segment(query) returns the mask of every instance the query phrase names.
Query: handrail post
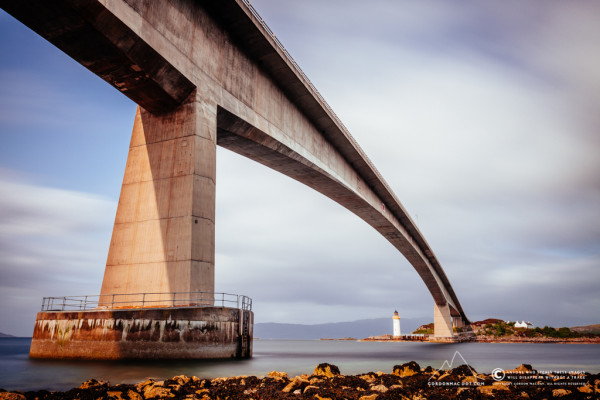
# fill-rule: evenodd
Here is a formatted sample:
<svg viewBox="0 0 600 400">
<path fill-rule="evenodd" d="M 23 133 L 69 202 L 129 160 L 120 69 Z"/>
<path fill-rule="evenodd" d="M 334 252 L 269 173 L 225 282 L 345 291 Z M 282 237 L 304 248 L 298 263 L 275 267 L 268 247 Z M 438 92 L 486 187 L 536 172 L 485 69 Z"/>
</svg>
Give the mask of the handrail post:
<svg viewBox="0 0 600 400">
<path fill-rule="evenodd" d="M 42 297 L 41 311 L 87 310 L 98 306 L 113 308 L 118 307 L 117 304 L 130 302 L 138 306 L 141 303 L 142 308 L 146 306 L 146 295 L 155 295 L 159 296 L 159 300 L 149 300 L 148 303 L 157 303 L 165 304 L 168 308 L 168 297 L 171 296 L 172 307 L 180 306 L 218 307 L 220 300 L 222 308 L 234 308 L 251 311 L 252 307 L 252 299 L 244 295 L 221 292 L 208 292 L 197 291 L 193 292 L 169 292 L 124 294 L 112 293 L 110 302 L 103 300 L 107 295 L 84 295 L 78 296 Z M 117 301 L 119 296 L 142 296 L 142 300 L 131 300 Z"/>
</svg>

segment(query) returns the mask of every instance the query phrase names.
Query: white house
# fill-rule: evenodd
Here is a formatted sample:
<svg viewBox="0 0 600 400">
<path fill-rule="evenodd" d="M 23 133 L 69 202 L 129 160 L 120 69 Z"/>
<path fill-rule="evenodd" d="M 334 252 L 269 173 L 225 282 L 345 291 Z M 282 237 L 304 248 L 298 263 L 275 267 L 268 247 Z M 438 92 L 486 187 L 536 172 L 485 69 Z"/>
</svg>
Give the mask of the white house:
<svg viewBox="0 0 600 400">
<path fill-rule="evenodd" d="M 529 322 L 525 322 L 524 320 L 520 322 L 519 321 L 515 321 L 515 328 L 525 328 L 529 329 L 533 328 L 533 325 Z"/>
</svg>

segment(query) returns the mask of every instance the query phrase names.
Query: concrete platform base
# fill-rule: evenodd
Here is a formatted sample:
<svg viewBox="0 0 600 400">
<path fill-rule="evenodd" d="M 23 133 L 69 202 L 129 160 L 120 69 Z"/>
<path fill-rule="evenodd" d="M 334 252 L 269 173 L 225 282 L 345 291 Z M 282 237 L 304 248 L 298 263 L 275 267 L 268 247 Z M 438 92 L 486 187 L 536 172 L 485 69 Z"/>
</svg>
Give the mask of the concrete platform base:
<svg viewBox="0 0 600 400">
<path fill-rule="evenodd" d="M 429 338 L 429 342 L 436 343 L 457 343 L 460 341 L 458 337 L 440 337 L 430 336 Z"/>
<path fill-rule="evenodd" d="M 467 331 L 469 332 L 464 332 L 458 333 L 453 336 L 449 337 L 436 337 L 433 335 L 429 336 L 429 342 L 438 343 L 458 343 L 474 341 L 475 340 L 475 336 L 472 331 Z"/>
<path fill-rule="evenodd" d="M 118 310 L 62 311 L 38 312 L 30 350 L 30 358 L 71 359 L 186 359 L 233 358 L 250 358 L 252 354 L 253 311 L 222 307 L 176 307 L 172 308 L 153 308 Z"/>
</svg>

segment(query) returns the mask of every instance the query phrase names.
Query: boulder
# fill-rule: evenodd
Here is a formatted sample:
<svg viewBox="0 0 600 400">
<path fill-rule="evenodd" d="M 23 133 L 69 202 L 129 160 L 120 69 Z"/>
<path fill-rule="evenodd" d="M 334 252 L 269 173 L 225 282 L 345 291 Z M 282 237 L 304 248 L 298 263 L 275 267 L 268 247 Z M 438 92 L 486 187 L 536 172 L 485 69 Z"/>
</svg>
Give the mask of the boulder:
<svg viewBox="0 0 600 400">
<path fill-rule="evenodd" d="M 436 372 L 436 370 L 432 368 L 434 367 L 428 366 L 421 372 L 428 374 L 432 374 Z"/>
<path fill-rule="evenodd" d="M 143 389 L 145 386 L 152 385 L 155 383 L 154 379 L 148 379 L 148 380 L 141 382 L 137 383 L 135 386 L 138 392 L 143 392 Z"/>
<path fill-rule="evenodd" d="M 370 387 L 370 390 L 375 391 L 382 393 L 384 393 L 388 391 L 388 389 L 386 386 L 382 385 L 378 385 Z"/>
<path fill-rule="evenodd" d="M 340 375 L 340 371 L 338 367 L 334 365 L 326 363 L 322 363 L 318 365 L 314 368 L 313 375 L 316 376 L 322 376 L 330 378 L 335 376 L 339 376 Z"/>
<path fill-rule="evenodd" d="M 103 387 L 108 387 L 110 386 L 110 382 L 102 380 L 91 379 L 87 381 L 86 381 L 77 388 L 82 389 L 96 388 Z"/>
<path fill-rule="evenodd" d="M 296 377 L 292 379 L 292 380 L 289 384 L 282 389 L 283 392 L 288 393 L 295 390 L 304 388 L 302 387 L 304 386 L 308 386 L 309 382 L 308 380 L 301 377 Z"/>
<path fill-rule="evenodd" d="M 480 393 L 489 395 L 493 395 L 497 392 L 504 391 L 510 391 L 510 388 L 506 385 L 497 382 L 491 385 L 481 386 L 479 386 L 476 388 Z"/>
<path fill-rule="evenodd" d="M 552 392 L 553 397 L 561 397 L 569 395 L 571 392 L 567 390 L 563 389 L 554 389 Z"/>
<path fill-rule="evenodd" d="M 173 381 L 177 383 L 179 385 L 185 385 L 191 381 L 193 379 L 184 375 L 180 375 L 172 378 L 171 381 Z"/>
<path fill-rule="evenodd" d="M 583 393 L 593 393 L 594 391 L 592 386 L 588 383 L 587 384 L 578 388 L 579 391 Z"/>
<path fill-rule="evenodd" d="M 311 385 L 304 387 L 304 391 L 303 393 L 307 394 L 308 391 L 313 390 L 315 391 L 321 389 L 317 386 Z"/>
<path fill-rule="evenodd" d="M 106 394 L 108 397 L 109 395 L 111 399 L 118 400 L 129 400 L 128 398 L 129 396 L 128 395 L 124 397 L 122 392 L 118 391 L 107 391 Z"/>
<path fill-rule="evenodd" d="M 361 375 L 358 377 L 364 380 L 369 383 L 373 383 L 376 379 L 374 376 L 369 374 L 364 374 L 366 375 Z"/>
<path fill-rule="evenodd" d="M 376 400 L 379 395 L 377 394 L 371 394 L 373 395 L 368 395 L 362 396 L 358 399 L 360 400 Z"/>
<path fill-rule="evenodd" d="M 476 376 L 471 375 L 466 377 L 460 382 L 469 383 L 475 383 L 479 381 L 478 377 Z"/>
<path fill-rule="evenodd" d="M 129 398 L 129 400 L 144 400 L 144 398 L 138 393 L 132 390 L 128 390 L 127 394 Z"/>
<path fill-rule="evenodd" d="M 172 397 L 175 397 L 175 394 L 172 393 L 172 387 L 164 387 L 164 381 L 156 381 L 158 382 L 153 382 L 144 386 L 142 391 L 144 399 L 151 399 L 156 398 L 160 399 Z"/>
<path fill-rule="evenodd" d="M 0 400 L 26 400 L 26 398 L 23 394 L 19 393 L 11 392 L 0 392 Z"/>
<path fill-rule="evenodd" d="M 267 377 L 278 379 L 288 379 L 288 375 L 286 372 L 272 371 L 267 374 Z"/>
<path fill-rule="evenodd" d="M 402 378 L 412 376 L 417 374 L 421 372 L 421 369 L 418 363 L 414 361 L 410 361 L 410 362 L 399 365 L 393 366 L 393 374 L 398 376 Z"/>
<path fill-rule="evenodd" d="M 529 364 L 521 364 L 520 366 L 516 368 L 516 371 L 522 372 L 526 372 L 533 371 L 533 367 Z"/>
</svg>

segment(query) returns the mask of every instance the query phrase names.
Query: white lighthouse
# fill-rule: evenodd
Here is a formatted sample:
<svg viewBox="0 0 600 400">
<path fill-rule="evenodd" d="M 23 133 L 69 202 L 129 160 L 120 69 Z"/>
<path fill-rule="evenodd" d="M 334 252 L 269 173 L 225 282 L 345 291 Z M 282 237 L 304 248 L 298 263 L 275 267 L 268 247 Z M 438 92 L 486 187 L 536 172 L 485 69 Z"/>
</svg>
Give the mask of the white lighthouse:
<svg viewBox="0 0 600 400">
<path fill-rule="evenodd" d="M 400 321 L 400 317 L 397 310 L 396 312 L 395 310 L 393 317 L 393 337 L 400 337 L 401 335 Z"/>
</svg>

